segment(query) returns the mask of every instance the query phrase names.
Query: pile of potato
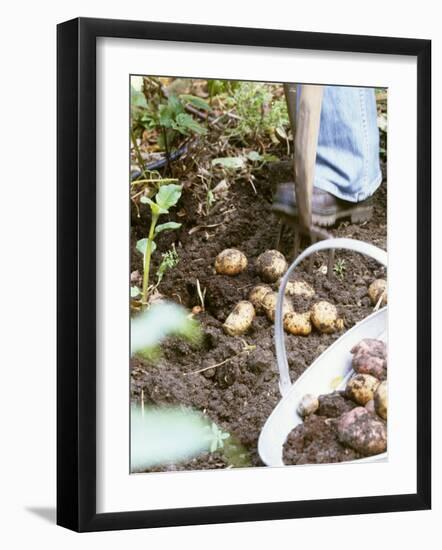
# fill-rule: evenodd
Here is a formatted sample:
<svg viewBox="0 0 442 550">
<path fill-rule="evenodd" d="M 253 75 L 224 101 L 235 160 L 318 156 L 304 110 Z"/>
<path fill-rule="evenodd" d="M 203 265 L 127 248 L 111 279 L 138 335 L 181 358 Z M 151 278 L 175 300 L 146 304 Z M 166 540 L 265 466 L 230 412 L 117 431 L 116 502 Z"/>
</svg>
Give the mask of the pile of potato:
<svg viewBox="0 0 442 550">
<path fill-rule="evenodd" d="M 231 336 L 243 335 L 251 326 L 256 314 L 264 314 L 274 323 L 277 298 L 278 294 L 276 290 L 282 277 L 288 268 L 288 264 L 283 254 L 276 250 L 267 250 L 258 257 L 256 261 L 257 271 L 263 282 L 252 289 L 247 300 L 243 300 L 237 304 L 224 323 L 224 331 Z M 300 296 L 310 299 L 315 297 L 315 290 L 307 283 L 303 281 L 288 282 L 286 289 L 286 297 L 283 305 L 284 319 L 284 328 L 288 333 L 306 336 L 310 334 L 313 326 L 319 331 L 325 333 L 330 333 L 344 328 L 343 320 L 338 318 L 338 312 L 334 305 L 325 301 L 320 301 L 314 304 L 308 312 L 296 312 L 291 301 L 293 297 Z M 217 256 L 215 262 L 215 269 L 218 274 L 234 276 L 244 271 L 248 265 L 248 261 L 244 253 L 236 249 L 225 249 Z"/>
<path fill-rule="evenodd" d="M 343 413 L 336 421 L 335 426 L 339 442 L 364 456 L 370 456 L 384 452 L 387 447 L 387 430 L 386 426 L 388 407 L 387 372 L 387 351 L 385 343 L 376 339 L 364 339 L 352 348 L 352 366 L 355 373 L 348 382 L 343 394 L 346 399 L 351 400 L 354 404 L 352 409 Z M 320 401 L 322 396 L 318 398 L 310 394 L 306 394 L 301 400 L 297 412 L 304 419 L 318 411 Z"/>
<path fill-rule="evenodd" d="M 263 283 L 256 286 L 249 293 L 248 300 L 242 300 L 237 304 L 224 323 L 224 331 L 231 336 L 238 336 L 244 334 L 251 326 L 256 314 L 265 314 L 272 323 L 275 319 L 275 312 L 278 295 L 277 291 L 282 277 L 287 270 L 288 264 L 283 254 L 276 250 L 266 250 L 256 260 L 257 271 Z M 284 316 L 283 320 L 284 328 L 289 334 L 307 336 L 312 332 L 313 327 L 319 332 L 327 334 L 342 330 L 344 326 L 344 320 L 338 317 L 338 311 L 334 305 L 324 300 L 314 303 L 308 312 L 295 312 L 291 299 L 298 296 L 313 300 L 316 291 L 306 282 L 298 280 L 288 282 L 286 288 L 283 309 Z M 235 276 L 246 270 L 248 266 L 248 260 L 244 253 L 237 249 L 224 249 L 215 259 L 215 269 L 217 274 Z M 387 301 L 387 294 L 386 281 L 382 279 L 377 279 L 369 286 L 368 293 L 373 305 L 385 305 Z M 374 363 L 371 371 L 376 372 Z"/>
</svg>

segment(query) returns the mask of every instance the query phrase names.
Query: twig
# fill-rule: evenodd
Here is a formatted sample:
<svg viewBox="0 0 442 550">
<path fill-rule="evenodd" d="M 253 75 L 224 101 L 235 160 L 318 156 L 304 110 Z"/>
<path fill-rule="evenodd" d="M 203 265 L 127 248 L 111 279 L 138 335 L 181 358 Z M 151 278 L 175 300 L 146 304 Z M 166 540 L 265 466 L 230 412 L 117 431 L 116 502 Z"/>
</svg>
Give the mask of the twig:
<svg viewBox="0 0 442 550">
<path fill-rule="evenodd" d="M 187 373 L 183 373 L 184 377 L 190 374 L 195 374 L 199 373 L 204 372 L 213 368 L 214 369 L 223 365 L 232 360 L 236 357 L 244 353 L 248 353 L 256 348 L 256 346 L 247 344 L 244 340 L 242 340 L 243 344 L 243 349 L 239 352 L 224 360 L 219 363 L 193 371 L 191 371 Z"/>
</svg>

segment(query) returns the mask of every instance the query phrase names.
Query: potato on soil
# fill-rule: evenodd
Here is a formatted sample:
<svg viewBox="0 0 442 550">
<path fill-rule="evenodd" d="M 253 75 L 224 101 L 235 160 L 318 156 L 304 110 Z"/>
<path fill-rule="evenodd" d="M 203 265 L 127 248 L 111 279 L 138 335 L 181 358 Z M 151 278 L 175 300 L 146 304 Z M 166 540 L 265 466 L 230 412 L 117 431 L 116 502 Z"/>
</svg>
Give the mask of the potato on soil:
<svg viewBox="0 0 442 550">
<path fill-rule="evenodd" d="M 275 321 L 275 313 L 277 301 L 278 294 L 272 291 L 267 293 L 264 297 L 262 302 L 262 306 L 267 316 L 270 321 Z M 293 305 L 286 299 L 284 299 L 283 304 L 283 318 L 288 313 L 293 311 Z"/>
<path fill-rule="evenodd" d="M 263 304 L 263 300 L 266 294 L 272 291 L 271 287 L 267 285 L 257 285 L 250 291 L 249 296 L 249 300 L 253 305 L 257 313 L 264 312 Z"/>
<path fill-rule="evenodd" d="M 358 407 L 344 414 L 339 419 L 337 425 L 337 431 L 340 442 L 352 448 L 365 456 L 370 456 L 384 452 L 387 447 L 387 431 L 384 422 L 370 415 L 364 407 Z"/>
<path fill-rule="evenodd" d="M 270 283 L 276 282 L 285 272 L 287 269 L 287 262 L 282 253 L 276 250 L 268 250 L 260 255 L 257 259 L 257 269 L 260 276 L 263 281 Z"/>
<path fill-rule="evenodd" d="M 294 281 L 289 281 L 286 286 L 285 293 L 290 296 L 301 296 L 309 299 L 314 297 L 315 291 L 309 284 L 305 282 L 300 280 Z"/>
<path fill-rule="evenodd" d="M 368 338 L 363 340 L 351 349 L 351 353 L 353 354 L 352 366 L 355 371 L 360 374 L 369 374 L 381 380 L 385 379 L 387 376 L 387 351 L 386 344 L 382 341 L 375 339 L 370 339 Z"/>
<path fill-rule="evenodd" d="M 240 301 L 229 315 L 223 325 L 223 328 L 226 333 L 231 336 L 236 336 L 241 335 L 249 329 L 255 316 L 255 311 L 253 305 L 247 301 Z"/>
<path fill-rule="evenodd" d="M 226 249 L 219 253 L 215 260 L 215 269 L 218 274 L 231 275 L 236 275 L 240 273 L 246 269 L 248 264 L 247 258 L 244 253 L 236 249 Z"/>
<path fill-rule="evenodd" d="M 326 301 L 320 301 L 313 305 L 311 312 L 311 320 L 316 329 L 324 333 L 332 333 L 336 331 L 337 327 L 338 315 L 336 307 L 332 304 Z"/>
<path fill-rule="evenodd" d="M 377 279 L 371 283 L 368 289 L 368 294 L 373 305 L 376 305 L 382 296 L 381 306 L 385 306 L 387 303 L 387 284 L 386 280 L 382 279 Z"/>
<path fill-rule="evenodd" d="M 382 381 L 379 385 L 375 393 L 374 398 L 374 405 L 376 412 L 379 416 L 385 420 L 387 420 L 388 404 L 388 394 L 387 381 Z"/>
<path fill-rule="evenodd" d="M 283 321 L 284 329 L 288 332 L 294 335 L 299 335 L 306 336 L 310 334 L 312 330 L 312 326 L 310 320 L 311 312 L 299 313 L 292 311 L 285 314 Z"/>
<path fill-rule="evenodd" d="M 346 396 L 361 405 L 364 405 L 374 398 L 374 394 L 379 384 L 379 380 L 371 375 L 365 374 L 358 374 L 350 379 L 346 388 Z"/>
<path fill-rule="evenodd" d="M 319 406 L 319 402 L 317 397 L 311 394 L 305 394 L 302 398 L 298 406 L 297 411 L 299 415 L 303 418 L 307 416 L 316 412 Z"/>
</svg>

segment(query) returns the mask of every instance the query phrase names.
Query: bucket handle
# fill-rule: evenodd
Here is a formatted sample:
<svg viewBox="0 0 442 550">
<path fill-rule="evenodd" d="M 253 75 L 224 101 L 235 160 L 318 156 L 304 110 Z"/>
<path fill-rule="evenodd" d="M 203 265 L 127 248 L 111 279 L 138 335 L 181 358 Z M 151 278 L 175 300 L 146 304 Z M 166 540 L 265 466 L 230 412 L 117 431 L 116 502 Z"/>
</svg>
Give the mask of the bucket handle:
<svg viewBox="0 0 442 550">
<path fill-rule="evenodd" d="M 306 249 L 299 255 L 289 267 L 281 281 L 278 294 L 275 316 L 275 332 L 274 336 L 277 362 L 280 376 L 280 380 L 279 384 L 281 395 L 284 396 L 291 387 L 291 383 L 285 345 L 283 325 L 283 302 L 286 286 L 290 276 L 294 270 L 302 261 L 313 253 L 325 250 L 336 249 L 344 249 L 361 253 L 366 255 L 374 259 L 384 266 L 387 267 L 387 253 L 383 250 L 373 245 L 362 241 L 346 238 L 334 238 L 317 242 Z"/>
</svg>

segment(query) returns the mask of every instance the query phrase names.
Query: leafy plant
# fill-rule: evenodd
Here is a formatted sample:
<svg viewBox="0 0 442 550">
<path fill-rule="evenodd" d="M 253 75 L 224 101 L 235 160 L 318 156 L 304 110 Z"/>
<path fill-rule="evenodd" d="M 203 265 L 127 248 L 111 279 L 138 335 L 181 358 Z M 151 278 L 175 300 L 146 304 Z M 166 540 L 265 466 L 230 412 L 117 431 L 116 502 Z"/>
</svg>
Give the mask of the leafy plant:
<svg viewBox="0 0 442 550">
<path fill-rule="evenodd" d="M 181 227 L 181 223 L 169 222 L 157 225 L 160 216 L 169 213 L 169 209 L 177 204 L 182 192 L 182 186 L 175 184 L 162 185 L 153 199 L 146 196 L 140 197 L 140 203 L 149 204 L 151 212 L 151 222 L 148 237 L 140 240 L 136 243 L 136 248 L 143 256 L 143 275 L 142 298 L 142 304 L 147 305 L 149 289 L 149 278 L 151 255 L 156 249 L 155 238 L 161 231 L 177 229 Z"/>
<path fill-rule="evenodd" d="M 335 263 L 333 270 L 340 279 L 343 279 L 346 271 L 345 259 L 338 259 Z"/>
<path fill-rule="evenodd" d="M 239 82 L 235 88 L 232 95 L 225 100 L 228 108 L 235 109 L 238 118 L 236 126 L 230 130 L 230 136 L 245 141 L 249 138 L 256 139 L 272 133 L 275 128 L 283 128 L 289 125 L 289 122 L 285 98 L 275 98 L 273 94 L 274 87 L 268 84 L 248 82 Z"/>
<path fill-rule="evenodd" d="M 171 249 L 166 252 L 162 254 L 162 260 L 159 267 L 157 271 L 157 286 L 159 285 L 162 279 L 167 271 L 174 268 L 179 262 L 179 257 L 174 244 L 173 244 Z"/>
</svg>

